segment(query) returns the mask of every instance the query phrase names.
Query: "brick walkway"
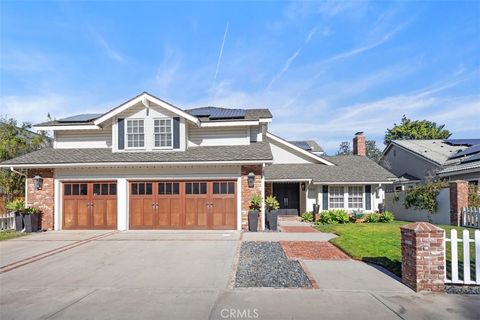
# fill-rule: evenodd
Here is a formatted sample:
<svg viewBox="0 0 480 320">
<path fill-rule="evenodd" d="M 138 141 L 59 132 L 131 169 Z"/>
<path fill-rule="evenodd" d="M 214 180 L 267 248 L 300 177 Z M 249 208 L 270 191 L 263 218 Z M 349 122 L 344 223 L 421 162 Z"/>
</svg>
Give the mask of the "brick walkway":
<svg viewBox="0 0 480 320">
<path fill-rule="evenodd" d="M 281 226 L 280 228 L 282 232 L 301 233 L 320 232 L 314 228 L 310 226 Z"/>
<path fill-rule="evenodd" d="M 350 260 L 349 256 L 339 249 L 333 245 L 328 242 L 318 241 L 279 241 L 288 259 L 297 260 Z"/>
</svg>

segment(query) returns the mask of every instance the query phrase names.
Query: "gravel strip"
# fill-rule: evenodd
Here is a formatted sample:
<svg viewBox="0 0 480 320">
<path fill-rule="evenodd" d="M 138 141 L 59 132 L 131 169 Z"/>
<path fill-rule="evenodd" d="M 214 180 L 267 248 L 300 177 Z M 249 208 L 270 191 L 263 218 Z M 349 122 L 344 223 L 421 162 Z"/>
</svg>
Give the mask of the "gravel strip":
<svg viewBox="0 0 480 320">
<path fill-rule="evenodd" d="M 464 285 L 466 286 L 458 285 L 446 285 L 445 291 L 449 294 L 473 294 L 480 295 L 480 286 L 474 286 Z"/>
<path fill-rule="evenodd" d="M 235 287 L 263 287 L 286 288 L 311 288 L 312 286 L 306 274 L 298 261 L 288 260 L 281 246 L 278 242 L 254 242 L 250 241 L 242 243 L 240 253 L 238 266 L 235 281 Z"/>
</svg>

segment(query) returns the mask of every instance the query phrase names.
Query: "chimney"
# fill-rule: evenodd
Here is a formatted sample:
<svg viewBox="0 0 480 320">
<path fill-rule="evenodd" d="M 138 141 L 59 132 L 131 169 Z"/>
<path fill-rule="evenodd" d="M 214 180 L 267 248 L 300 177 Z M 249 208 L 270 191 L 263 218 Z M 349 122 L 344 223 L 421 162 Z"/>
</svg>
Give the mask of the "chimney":
<svg viewBox="0 0 480 320">
<path fill-rule="evenodd" d="M 363 132 L 357 132 L 355 135 L 354 139 L 353 137 L 353 154 L 356 155 L 362 156 L 366 156 L 366 142 L 365 137 Z"/>
</svg>

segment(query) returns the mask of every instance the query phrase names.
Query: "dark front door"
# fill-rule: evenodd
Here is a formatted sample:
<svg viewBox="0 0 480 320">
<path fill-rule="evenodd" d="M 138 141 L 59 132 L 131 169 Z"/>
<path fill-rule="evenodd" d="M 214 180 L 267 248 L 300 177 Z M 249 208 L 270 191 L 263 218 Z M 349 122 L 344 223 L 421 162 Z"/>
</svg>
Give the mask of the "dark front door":
<svg viewBox="0 0 480 320">
<path fill-rule="evenodd" d="M 290 209 L 287 214 L 292 214 L 294 209 L 298 215 L 300 209 L 299 196 L 300 191 L 299 187 L 299 183 L 273 183 L 273 194 L 278 201 L 280 205 L 280 209 L 286 213 L 286 209 Z"/>
</svg>

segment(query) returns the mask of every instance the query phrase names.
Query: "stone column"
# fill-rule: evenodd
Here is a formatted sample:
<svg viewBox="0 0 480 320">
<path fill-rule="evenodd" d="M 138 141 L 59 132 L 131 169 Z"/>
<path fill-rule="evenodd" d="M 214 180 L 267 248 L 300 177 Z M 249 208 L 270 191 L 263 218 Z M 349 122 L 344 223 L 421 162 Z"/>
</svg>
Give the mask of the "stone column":
<svg viewBox="0 0 480 320">
<path fill-rule="evenodd" d="M 27 176 L 27 205 L 42 210 L 41 219 L 41 229 L 50 230 L 54 230 L 54 188 L 53 169 L 29 169 Z M 37 190 L 34 185 L 33 178 L 37 175 L 43 178 L 43 185 L 41 190 Z"/>
<path fill-rule="evenodd" d="M 248 230 L 248 214 L 250 203 L 251 197 L 255 194 L 262 195 L 262 165 L 246 165 L 241 167 L 241 184 L 242 190 L 241 194 L 242 198 L 241 200 L 242 206 L 242 230 Z M 248 187 L 248 174 L 252 171 L 255 175 L 255 181 L 253 187 Z M 261 220 L 263 215 L 264 214 L 260 213 L 259 220 L 259 231 L 262 224 Z"/>
<path fill-rule="evenodd" d="M 401 227 L 402 274 L 402 282 L 417 292 L 423 292 L 427 291 L 434 292 L 444 292 L 445 288 L 444 279 L 445 275 L 444 260 L 444 230 L 425 222 L 416 222 Z"/>
<path fill-rule="evenodd" d="M 461 180 L 458 180 L 450 182 L 450 224 L 456 226 L 461 226 L 461 211 L 463 207 L 468 207 L 468 182 Z"/>
</svg>

